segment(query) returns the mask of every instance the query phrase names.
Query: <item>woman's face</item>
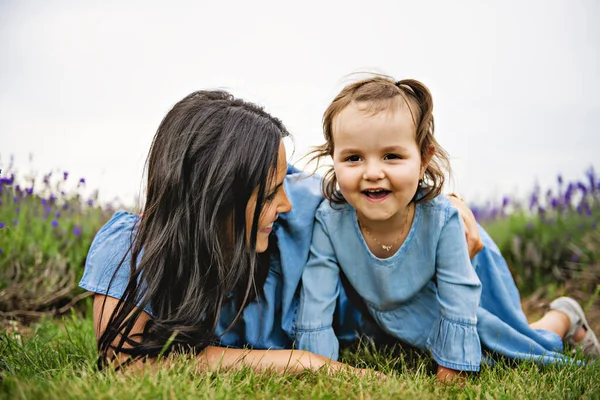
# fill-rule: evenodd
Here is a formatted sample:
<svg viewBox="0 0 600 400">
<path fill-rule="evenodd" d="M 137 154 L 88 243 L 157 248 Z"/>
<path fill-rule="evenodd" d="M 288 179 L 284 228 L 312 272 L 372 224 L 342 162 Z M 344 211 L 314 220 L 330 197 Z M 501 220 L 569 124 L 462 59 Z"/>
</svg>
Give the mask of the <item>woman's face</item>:
<svg viewBox="0 0 600 400">
<path fill-rule="evenodd" d="M 284 190 L 283 184 L 287 171 L 286 154 L 282 141 L 279 148 L 277 169 L 274 175 L 274 180 L 268 184 L 264 191 L 265 201 L 258 221 L 256 247 L 256 252 L 261 253 L 267 250 L 268 246 L 268 239 L 272 229 L 274 221 L 277 219 L 279 214 L 288 212 L 293 208 Z M 251 196 L 246 208 L 246 217 L 247 239 L 249 242 L 257 199 L 258 191 L 256 188 Z"/>
</svg>

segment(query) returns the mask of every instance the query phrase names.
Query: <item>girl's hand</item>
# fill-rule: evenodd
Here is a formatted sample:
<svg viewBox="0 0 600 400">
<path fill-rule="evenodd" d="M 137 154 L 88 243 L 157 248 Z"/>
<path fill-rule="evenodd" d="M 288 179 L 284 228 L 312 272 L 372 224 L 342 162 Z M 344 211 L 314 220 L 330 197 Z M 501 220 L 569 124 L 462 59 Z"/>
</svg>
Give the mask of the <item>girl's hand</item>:
<svg viewBox="0 0 600 400">
<path fill-rule="evenodd" d="M 463 220 L 466 234 L 466 239 L 470 257 L 471 259 L 483 249 L 483 243 L 480 236 L 477 222 L 472 212 L 457 194 L 452 193 L 447 196 L 453 204 L 458 210 Z"/>
<path fill-rule="evenodd" d="M 465 378 L 464 374 L 460 371 L 447 368 L 442 366 L 438 366 L 436 375 L 439 382 L 446 384 L 455 383 L 459 383 L 463 382 Z"/>
</svg>

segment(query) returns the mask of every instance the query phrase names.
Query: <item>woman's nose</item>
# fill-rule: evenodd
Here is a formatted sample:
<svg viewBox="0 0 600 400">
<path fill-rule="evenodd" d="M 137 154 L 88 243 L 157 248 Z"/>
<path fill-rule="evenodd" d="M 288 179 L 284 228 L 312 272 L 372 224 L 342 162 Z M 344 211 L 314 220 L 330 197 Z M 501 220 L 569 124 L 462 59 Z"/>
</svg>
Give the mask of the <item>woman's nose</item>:
<svg viewBox="0 0 600 400">
<path fill-rule="evenodd" d="M 282 200 L 278 208 L 278 213 L 284 213 L 288 212 L 292 210 L 292 205 L 289 199 L 285 190 L 282 190 Z"/>
</svg>

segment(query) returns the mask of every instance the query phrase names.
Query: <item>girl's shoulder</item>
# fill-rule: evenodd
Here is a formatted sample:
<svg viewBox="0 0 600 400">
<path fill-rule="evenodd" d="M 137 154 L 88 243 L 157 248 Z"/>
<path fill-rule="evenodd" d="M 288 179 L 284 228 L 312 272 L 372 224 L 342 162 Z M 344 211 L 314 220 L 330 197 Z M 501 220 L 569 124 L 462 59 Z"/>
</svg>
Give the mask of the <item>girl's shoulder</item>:
<svg viewBox="0 0 600 400">
<path fill-rule="evenodd" d="M 423 207 L 431 212 L 440 212 L 445 213 L 456 209 L 453 204 L 447 196 L 443 194 L 441 194 L 430 200 L 421 203 Z"/>
<path fill-rule="evenodd" d="M 458 214 L 458 210 L 449 199 L 446 195 L 441 194 L 430 200 L 418 203 L 421 211 L 423 222 L 438 225 L 440 228 L 449 221 L 454 214 Z"/>
<path fill-rule="evenodd" d="M 326 217 L 340 217 L 346 214 L 354 212 L 354 208 L 346 202 L 342 203 L 334 203 L 327 199 L 323 199 L 317 209 L 316 214 L 317 216 Z"/>
</svg>

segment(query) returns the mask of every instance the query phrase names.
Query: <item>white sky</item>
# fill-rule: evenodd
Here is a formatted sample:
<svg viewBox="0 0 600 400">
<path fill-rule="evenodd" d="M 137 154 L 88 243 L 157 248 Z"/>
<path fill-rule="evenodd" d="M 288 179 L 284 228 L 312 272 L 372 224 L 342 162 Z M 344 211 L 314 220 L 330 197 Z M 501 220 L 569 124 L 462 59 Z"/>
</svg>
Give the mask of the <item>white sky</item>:
<svg viewBox="0 0 600 400">
<path fill-rule="evenodd" d="M 12 154 L 20 171 L 30 170 L 29 154 L 33 155 L 32 168 L 41 174 L 54 169 L 85 177 L 90 188 L 99 188 L 102 199 L 117 197 L 130 203 L 142 185 L 143 164 L 156 127 L 170 107 L 189 92 L 205 88 L 225 88 L 246 99 L 260 103 L 287 125 L 295 140 L 295 160 L 321 141 L 321 113 L 354 71 L 377 71 L 399 78 L 418 78 L 430 87 L 434 95 L 437 138 L 452 156 L 455 186 L 469 200 L 497 198 L 504 194 L 526 194 L 537 180 L 545 187 L 553 186 L 558 172 L 570 179 L 582 178 L 590 164 L 599 170 L 600 128 L 600 3 L 594 0 L 524 1 L 388 1 L 210 1 L 34 1 L 0 0 L 0 165 L 5 165 Z"/>
</svg>

